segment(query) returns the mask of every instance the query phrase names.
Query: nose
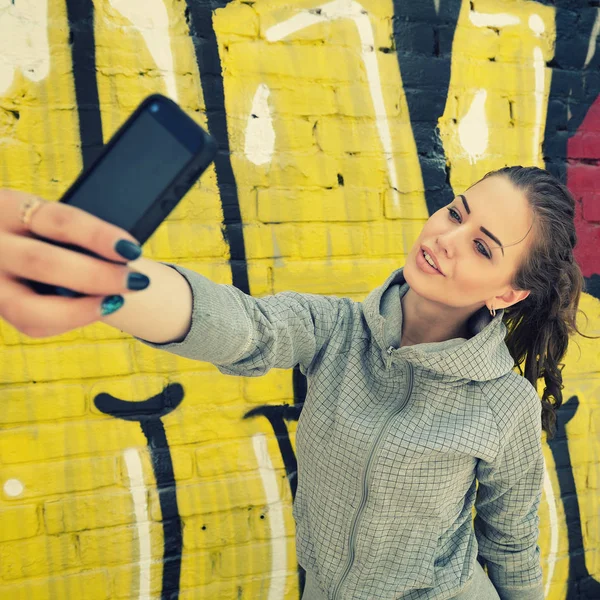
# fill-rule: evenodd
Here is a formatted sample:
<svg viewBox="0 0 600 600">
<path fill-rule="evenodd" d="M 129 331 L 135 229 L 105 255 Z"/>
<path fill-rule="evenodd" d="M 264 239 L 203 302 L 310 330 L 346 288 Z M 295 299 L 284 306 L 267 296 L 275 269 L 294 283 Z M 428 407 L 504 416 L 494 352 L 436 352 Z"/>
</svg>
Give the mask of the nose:
<svg viewBox="0 0 600 600">
<path fill-rule="evenodd" d="M 455 243 L 456 241 L 453 236 L 453 232 L 449 232 L 438 236 L 435 241 L 436 243 L 436 250 L 448 259 L 453 259 L 455 252 Z"/>
</svg>

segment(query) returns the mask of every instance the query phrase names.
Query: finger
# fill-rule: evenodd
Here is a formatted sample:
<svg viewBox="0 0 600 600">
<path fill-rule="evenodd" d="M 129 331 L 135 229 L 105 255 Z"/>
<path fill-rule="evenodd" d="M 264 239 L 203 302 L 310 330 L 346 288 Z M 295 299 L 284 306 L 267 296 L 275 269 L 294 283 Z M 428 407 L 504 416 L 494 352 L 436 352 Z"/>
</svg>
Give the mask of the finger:
<svg viewBox="0 0 600 600">
<path fill-rule="evenodd" d="M 26 279 L 59 286 L 90 295 L 100 295 L 121 294 L 132 289 L 142 289 L 139 284 L 137 288 L 131 288 L 140 277 L 124 265 L 112 263 L 53 245 L 37 239 L 4 233 L 0 235 L 0 270 L 15 278 Z"/>
<path fill-rule="evenodd" d="M 89 250 L 112 261 L 135 260 L 142 252 L 134 247 L 139 244 L 127 231 L 80 209 L 61 202 L 48 202 L 24 193 L 3 189 L 0 198 L 4 226 L 7 230 L 21 234 L 31 233 L 37 236 L 62 243 L 76 245 Z M 23 223 L 24 203 L 34 198 L 42 203 L 32 212 L 28 224 Z M 117 243 L 122 240 L 132 242 L 135 246 L 127 248 L 126 256 L 116 251 Z"/>
<path fill-rule="evenodd" d="M 90 296 L 74 299 L 69 299 L 56 296 L 41 296 L 36 294 L 27 286 L 19 282 L 6 277 L 0 276 L 0 317 L 27 336 L 37 338 L 59 335 L 68 331 L 85 326 L 99 320 L 103 314 L 103 306 L 121 307 L 124 301 L 121 296 L 97 297 Z"/>
</svg>

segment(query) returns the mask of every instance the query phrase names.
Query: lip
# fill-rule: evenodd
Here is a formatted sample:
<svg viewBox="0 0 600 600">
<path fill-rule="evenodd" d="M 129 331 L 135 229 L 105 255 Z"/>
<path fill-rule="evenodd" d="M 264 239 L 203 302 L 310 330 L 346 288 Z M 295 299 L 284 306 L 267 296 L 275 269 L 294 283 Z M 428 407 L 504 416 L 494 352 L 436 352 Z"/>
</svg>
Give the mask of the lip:
<svg viewBox="0 0 600 600">
<path fill-rule="evenodd" d="M 421 257 L 424 261 L 427 265 L 428 264 L 427 262 L 422 255 L 423 251 L 427 252 L 427 253 L 432 259 L 438 271 L 441 275 L 445 276 L 441 268 L 438 260 L 436 256 L 431 249 L 426 246 L 422 245 L 420 248 Z"/>
</svg>

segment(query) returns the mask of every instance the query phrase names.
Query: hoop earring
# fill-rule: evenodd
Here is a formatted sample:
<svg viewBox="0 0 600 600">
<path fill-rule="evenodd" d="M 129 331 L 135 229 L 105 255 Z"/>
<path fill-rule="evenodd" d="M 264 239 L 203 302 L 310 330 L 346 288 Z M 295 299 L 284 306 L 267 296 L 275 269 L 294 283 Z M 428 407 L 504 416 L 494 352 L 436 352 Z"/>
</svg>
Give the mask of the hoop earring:
<svg viewBox="0 0 600 600">
<path fill-rule="evenodd" d="M 495 317 L 496 315 L 496 311 L 494 307 L 493 308 L 493 304 L 492 306 L 489 310 L 492 317 Z"/>
</svg>

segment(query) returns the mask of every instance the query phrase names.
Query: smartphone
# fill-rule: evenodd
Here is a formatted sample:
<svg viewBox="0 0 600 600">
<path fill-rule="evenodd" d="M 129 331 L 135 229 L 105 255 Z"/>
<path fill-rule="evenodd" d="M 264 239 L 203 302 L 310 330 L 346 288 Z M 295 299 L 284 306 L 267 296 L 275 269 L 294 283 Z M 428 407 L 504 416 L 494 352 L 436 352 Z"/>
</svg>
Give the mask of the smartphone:
<svg viewBox="0 0 600 600">
<path fill-rule="evenodd" d="M 216 141 L 172 100 L 160 94 L 154 94 L 145 99 L 111 138 L 94 162 L 82 172 L 59 201 L 84 210 L 127 231 L 143 245 L 175 207 L 213 160 L 217 151 Z M 39 293 L 78 297 L 82 294 L 54 286 L 34 282 L 33 287 Z M 86 249 L 52 241 L 52 243 L 90 255 L 97 256 Z"/>
</svg>

